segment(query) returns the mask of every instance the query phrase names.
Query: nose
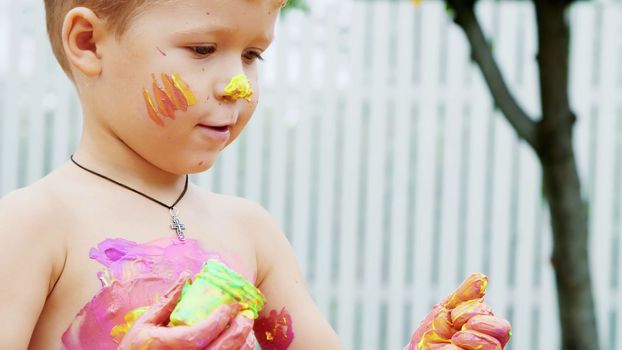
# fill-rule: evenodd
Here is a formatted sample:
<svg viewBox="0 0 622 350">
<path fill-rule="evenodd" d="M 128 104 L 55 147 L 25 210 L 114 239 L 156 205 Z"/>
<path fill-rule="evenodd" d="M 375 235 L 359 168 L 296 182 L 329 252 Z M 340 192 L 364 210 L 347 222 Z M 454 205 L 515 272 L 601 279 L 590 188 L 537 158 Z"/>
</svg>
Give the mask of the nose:
<svg viewBox="0 0 622 350">
<path fill-rule="evenodd" d="M 230 102 L 235 102 L 241 99 L 244 99 L 251 103 L 254 92 L 248 77 L 242 73 L 229 78 L 229 80 L 223 80 L 218 82 L 215 87 L 216 91 L 215 92 L 216 97 L 220 100 Z"/>
</svg>

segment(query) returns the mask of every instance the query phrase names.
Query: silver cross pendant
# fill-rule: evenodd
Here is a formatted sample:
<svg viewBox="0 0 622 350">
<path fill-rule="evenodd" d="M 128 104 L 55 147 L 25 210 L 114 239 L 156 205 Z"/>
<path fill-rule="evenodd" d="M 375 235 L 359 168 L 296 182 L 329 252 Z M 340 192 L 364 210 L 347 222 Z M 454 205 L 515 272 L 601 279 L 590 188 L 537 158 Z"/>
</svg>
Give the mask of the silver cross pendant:
<svg viewBox="0 0 622 350">
<path fill-rule="evenodd" d="M 182 242 L 186 240 L 185 233 L 185 229 L 186 229 L 185 225 L 181 222 L 178 216 L 178 212 L 175 208 L 171 208 L 170 211 L 172 222 L 170 226 L 171 229 L 175 230 L 177 235 L 178 239 Z"/>
</svg>

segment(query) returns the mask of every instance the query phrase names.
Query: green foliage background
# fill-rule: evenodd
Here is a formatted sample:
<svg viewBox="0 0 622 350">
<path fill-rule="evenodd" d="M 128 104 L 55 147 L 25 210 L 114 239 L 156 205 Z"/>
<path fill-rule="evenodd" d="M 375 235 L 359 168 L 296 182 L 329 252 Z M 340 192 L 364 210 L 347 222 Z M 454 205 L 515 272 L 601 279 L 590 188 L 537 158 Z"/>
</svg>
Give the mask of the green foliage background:
<svg viewBox="0 0 622 350">
<path fill-rule="evenodd" d="M 307 0 L 289 0 L 287 4 L 283 9 L 284 14 L 285 13 L 295 9 L 304 10 L 302 11 L 306 11 L 310 10 L 308 5 Z"/>
</svg>

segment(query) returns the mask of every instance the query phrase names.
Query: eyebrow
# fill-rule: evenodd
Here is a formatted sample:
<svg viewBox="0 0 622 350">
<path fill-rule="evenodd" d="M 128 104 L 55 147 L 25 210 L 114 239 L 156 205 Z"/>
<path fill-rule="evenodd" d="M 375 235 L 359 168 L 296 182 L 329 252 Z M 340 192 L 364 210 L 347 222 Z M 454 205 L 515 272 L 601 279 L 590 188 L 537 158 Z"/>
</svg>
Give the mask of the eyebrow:
<svg viewBox="0 0 622 350">
<path fill-rule="evenodd" d="M 210 27 L 204 26 L 199 26 L 191 28 L 183 29 L 175 32 L 175 36 L 191 36 L 212 34 L 230 34 L 236 32 L 235 28 L 228 27 L 224 26 L 214 25 Z M 262 44 L 267 45 L 272 41 L 272 35 L 268 35 L 262 32 L 259 36 L 255 37 L 255 40 Z"/>
</svg>

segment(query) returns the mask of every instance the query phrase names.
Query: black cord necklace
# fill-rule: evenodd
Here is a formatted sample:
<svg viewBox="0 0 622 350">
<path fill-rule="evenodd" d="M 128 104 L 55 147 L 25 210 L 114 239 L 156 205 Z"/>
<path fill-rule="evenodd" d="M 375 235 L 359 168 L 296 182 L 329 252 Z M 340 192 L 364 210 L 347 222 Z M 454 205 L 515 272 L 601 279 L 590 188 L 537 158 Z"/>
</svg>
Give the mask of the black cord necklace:
<svg viewBox="0 0 622 350">
<path fill-rule="evenodd" d="M 176 232 L 177 236 L 180 241 L 185 241 L 185 225 L 180 220 L 178 216 L 179 212 L 175 207 L 181 200 L 187 192 L 189 179 L 188 175 L 186 175 L 184 188 L 182 192 L 175 202 L 170 206 L 137 190 L 117 181 L 83 166 L 76 161 L 73 155 L 69 156 L 73 163 L 80 168 L 92 174 L 102 178 L 122 187 L 146 198 L 168 209 L 171 216 L 172 224 L 171 222 L 170 228 Z"/>
</svg>

